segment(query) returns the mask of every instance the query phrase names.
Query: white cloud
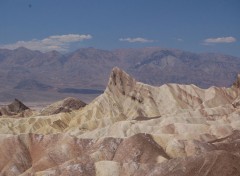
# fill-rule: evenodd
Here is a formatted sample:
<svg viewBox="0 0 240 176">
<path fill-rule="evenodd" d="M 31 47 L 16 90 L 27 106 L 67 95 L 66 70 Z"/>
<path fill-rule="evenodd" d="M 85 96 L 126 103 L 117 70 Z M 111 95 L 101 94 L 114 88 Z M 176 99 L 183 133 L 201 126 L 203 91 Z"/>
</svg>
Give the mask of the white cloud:
<svg viewBox="0 0 240 176">
<path fill-rule="evenodd" d="M 56 40 L 62 42 L 75 42 L 85 40 L 90 39 L 93 37 L 90 35 L 83 35 L 73 34 L 70 34 L 66 35 L 62 35 L 50 36 L 49 38 L 53 40 Z"/>
<path fill-rule="evenodd" d="M 154 42 L 154 40 L 150 40 L 145 38 L 138 37 L 136 38 L 120 38 L 119 41 L 121 41 L 133 43 L 137 42 L 142 43 L 149 43 Z"/>
<path fill-rule="evenodd" d="M 236 38 L 229 36 L 231 37 L 223 37 L 213 38 L 209 38 L 204 40 L 204 44 L 208 44 L 221 43 L 231 43 L 237 41 Z"/>
<path fill-rule="evenodd" d="M 175 39 L 179 42 L 183 42 L 184 40 L 181 38 L 180 38 Z"/>
<path fill-rule="evenodd" d="M 72 34 L 68 34 L 66 35 L 58 35 L 50 36 L 41 40 L 34 39 L 29 41 L 17 41 L 17 42 L 12 44 L 0 45 L 0 48 L 13 49 L 15 49 L 19 47 L 25 47 L 32 50 L 38 50 L 44 52 L 55 50 L 62 52 L 64 52 L 68 51 L 70 43 L 79 42 L 93 38 L 92 37 L 92 36 L 88 34 L 86 35 Z"/>
</svg>

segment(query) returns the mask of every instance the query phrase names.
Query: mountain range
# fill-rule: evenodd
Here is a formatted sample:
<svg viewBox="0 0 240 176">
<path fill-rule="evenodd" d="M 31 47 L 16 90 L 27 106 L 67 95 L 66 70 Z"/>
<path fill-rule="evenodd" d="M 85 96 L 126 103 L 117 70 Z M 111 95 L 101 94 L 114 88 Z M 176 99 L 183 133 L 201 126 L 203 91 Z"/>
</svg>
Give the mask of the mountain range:
<svg viewBox="0 0 240 176">
<path fill-rule="evenodd" d="M 115 66 L 122 68 L 142 82 L 153 85 L 158 86 L 168 83 L 189 84 L 194 84 L 202 88 L 206 88 L 213 86 L 227 87 L 232 83 L 240 69 L 240 58 L 227 55 L 212 53 L 202 53 L 198 54 L 174 49 L 169 49 L 157 47 L 141 48 L 121 49 L 111 50 L 111 51 L 92 48 L 81 48 L 73 52 L 66 54 L 62 54 L 56 51 L 44 53 L 38 51 L 34 51 L 21 47 L 14 50 L 0 49 L 0 80 L 1 84 L 0 93 L 0 101 L 10 101 L 15 98 L 18 98 L 25 101 L 52 101 L 69 96 L 80 97 L 86 101 L 89 101 L 101 93 L 107 84 L 108 76 L 112 68 Z"/>
</svg>

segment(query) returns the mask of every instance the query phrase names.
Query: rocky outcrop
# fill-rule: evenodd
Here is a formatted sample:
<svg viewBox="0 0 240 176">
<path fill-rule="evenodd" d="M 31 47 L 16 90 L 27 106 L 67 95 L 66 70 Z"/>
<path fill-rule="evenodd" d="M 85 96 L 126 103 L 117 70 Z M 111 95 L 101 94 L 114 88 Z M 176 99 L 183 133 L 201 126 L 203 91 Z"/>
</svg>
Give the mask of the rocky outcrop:
<svg viewBox="0 0 240 176">
<path fill-rule="evenodd" d="M 4 106 L 0 108 L 0 116 L 4 116 L 2 115 L 8 116 L 23 117 L 32 115 L 31 111 L 30 113 L 30 108 L 25 105 L 20 101 L 17 99 L 15 99 L 11 104 Z"/>
<path fill-rule="evenodd" d="M 52 104 L 41 110 L 40 115 L 50 115 L 57 114 L 63 112 L 70 112 L 74 110 L 77 110 L 84 107 L 87 104 L 85 103 L 80 100 L 76 98 L 70 97 L 69 97 L 65 99 Z"/>
<path fill-rule="evenodd" d="M 237 79 L 233 84 L 233 87 L 238 88 L 240 88 L 240 74 L 238 74 Z"/>
<path fill-rule="evenodd" d="M 75 106 L 75 101 L 68 99 L 58 102 L 44 109 L 46 114 L 34 115 L 28 118 L 19 119 L 5 118 L 0 120 L 0 175 L 96 175 L 100 176 L 111 175 L 153 175 L 160 176 L 170 175 L 188 176 L 197 175 L 236 176 L 240 175 L 240 109 L 238 103 L 240 90 L 235 86 L 227 88 L 213 87 L 206 89 L 199 88 L 194 85 L 167 84 L 159 87 L 155 87 L 138 82 L 128 74 L 116 67 L 112 71 L 107 88 L 102 95 L 86 106 Z"/>
</svg>

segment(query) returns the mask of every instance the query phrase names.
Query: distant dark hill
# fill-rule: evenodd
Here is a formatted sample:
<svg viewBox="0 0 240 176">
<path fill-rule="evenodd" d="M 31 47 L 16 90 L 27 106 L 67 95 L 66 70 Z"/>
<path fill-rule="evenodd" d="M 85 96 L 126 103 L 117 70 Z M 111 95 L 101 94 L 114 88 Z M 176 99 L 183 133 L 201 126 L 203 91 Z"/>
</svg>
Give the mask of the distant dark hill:
<svg viewBox="0 0 240 176">
<path fill-rule="evenodd" d="M 194 84 L 200 87 L 205 88 L 212 86 L 230 86 L 232 81 L 235 79 L 237 74 L 240 70 L 240 59 L 235 57 L 225 55 L 215 54 L 198 54 L 182 51 L 160 50 L 153 53 L 139 61 L 132 64 L 129 70 L 133 75 L 143 82 L 155 85 L 161 85 L 165 83 L 192 84 Z"/>
<path fill-rule="evenodd" d="M 34 51 L 24 48 L 19 48 L 14 50 L 0 49 L 0 80 L 1 84 L 0 91 L 0 97 L 7 97 L 8 101 L 14 98 L 16 94 L 23 90 L 32 90 L 36 91 L 36 96 L 41 90 L 46 92 L 53 87 L 58 88 L 54 97 L 64 94 L 75 93 L 81 94 L 92 93 L 92 90 L 103 90 L 107 84 L 108 78 L 112 68 L 116 66 L 125 70 L 138 80 L 145 83 L 157 86 L 167 83 L 194 84 L 202 88 L 206 88 L 212 86 L 230 86 L 240 71 L 240 58 L 223 54 L 211 53 L 204 53 L 198 54 L 180 50 L 155 47 L 147 48 L 125 49 L 119 49 L 111 51 L 103 50 L 92 48 L 82 48 L 66 55 L 53 51 L 45 53 L 38 51 Z M 23 92 L 23 97 L 28 97 L 31 95 L 27 95 Z M 50 91 L 49 98 L 54 94 Z M 86 90 L 91 90 L 90 92 Z"/>
<path fill-rule="evenodd" d="M 45 91 L 53 88 L 52 86 L 38 82 L 38 81 L 30 79 L 26 80 L 23 80 L 18 83 L 14 88 L 15 89 L 33 90 Z"/>
</svg>

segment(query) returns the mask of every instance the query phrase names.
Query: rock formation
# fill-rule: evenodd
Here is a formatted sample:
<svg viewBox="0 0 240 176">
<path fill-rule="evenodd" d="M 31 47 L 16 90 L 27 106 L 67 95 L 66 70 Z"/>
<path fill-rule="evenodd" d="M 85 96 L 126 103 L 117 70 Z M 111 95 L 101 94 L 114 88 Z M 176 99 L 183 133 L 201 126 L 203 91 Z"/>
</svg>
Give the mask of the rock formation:
<svg viewBox="0 0 240 176">
<path fill-rule="evenodd" d="M 202 89 L 192 85 L 166 84 L 159 87 L 155 87 L 138 82 L 119 68 L 113 68 L 106 90 L 91 103 L 81 108 L 71 108 L 61 111 L 68 103 L 59 102 L 46 108 L 45 113 L 19 119 L 5 118 L 0 119 L 0 175 L 7 175 L 87 175 L 95 175 L 99 176 L 112 175 L 135 175 L 139 176 L 143 175 L 170 176 L 174 175 L 183 176 L 201 175 L 218 176 L 240 176 L 240 113 L 239 98 L 240 91 L 238 81 L 230 88 L 216 87 L 211 87 L 207 89 Z"/>
<path fill-rule="evenodd" d="M 18 117 L 23 117 L 28 116 L 33 114 L 30 112 L 30 108 L 25 105 L 20 101 L 17 99 L 15 99 L 11 104 L 4 106 L 0 108 L 0 116 L 5 116 L 3 115 L 7 116 Z"/>
<path fill-rule="evenodd" d="M 69 97 L 65 99 L 52 104 L 45 108 L 41 110 L 40 115 L 50 115 L 57 114 L 63 112 L 70 112 L 74 110 L 77 110 L 85 106 L 87 104 L 78 99 L 70 97 Z"/>
<path fill-rule="evenodd" d="M 240 74 L 238 74 L 237 79 L 233 84 L 233 87 L 238 88 L 240 88 Z"/>
</svg>

